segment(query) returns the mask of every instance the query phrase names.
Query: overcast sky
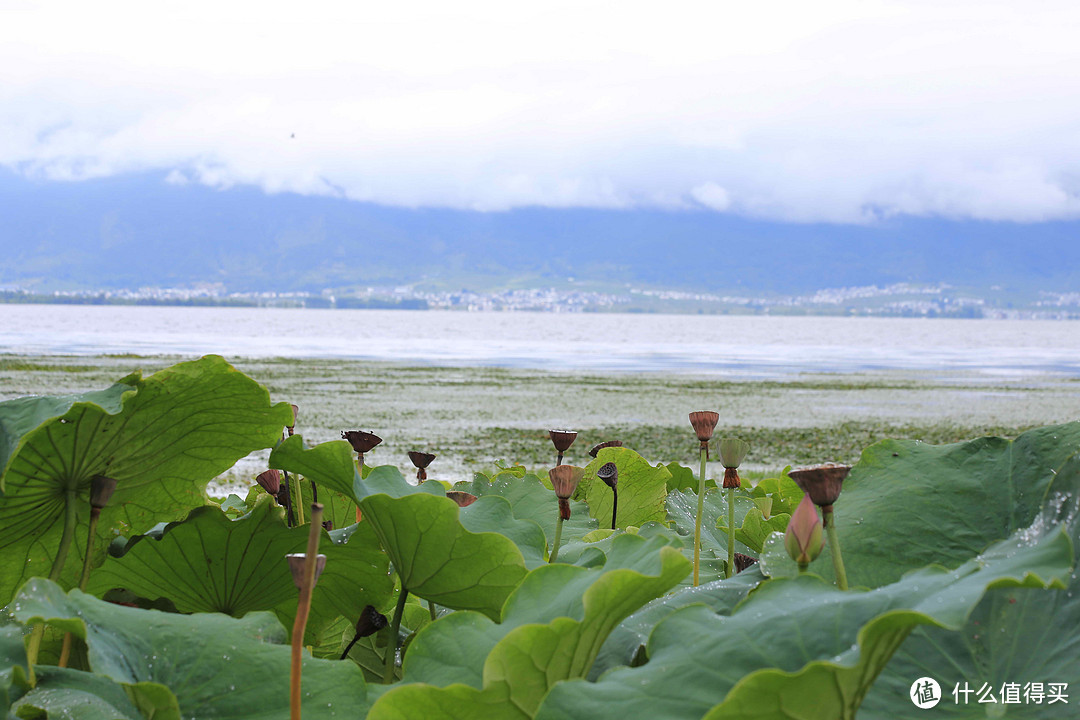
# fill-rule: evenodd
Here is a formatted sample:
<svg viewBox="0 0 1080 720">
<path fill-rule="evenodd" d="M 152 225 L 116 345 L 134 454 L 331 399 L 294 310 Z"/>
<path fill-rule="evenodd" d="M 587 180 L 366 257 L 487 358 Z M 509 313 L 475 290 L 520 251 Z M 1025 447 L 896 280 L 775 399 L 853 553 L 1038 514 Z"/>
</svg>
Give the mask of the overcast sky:
<svg viewBox="0 0 1080 720">
<path fill-rule="evenodd" d="M 269 191 L 330 194 L 387 204 L 502 210 L 518 206 L 695 208 L 784 220 L 862 222 L 899 213 L 1028 222 L 1080 218 L 1080 1 L 913 2 L 602 2 L 253 2 L 185 0 L 181 2 L 0 2 L 0 163 L 29 176 L 70 180 L 156 169 L 178 183 L 255 184 Z"/>
</svg>

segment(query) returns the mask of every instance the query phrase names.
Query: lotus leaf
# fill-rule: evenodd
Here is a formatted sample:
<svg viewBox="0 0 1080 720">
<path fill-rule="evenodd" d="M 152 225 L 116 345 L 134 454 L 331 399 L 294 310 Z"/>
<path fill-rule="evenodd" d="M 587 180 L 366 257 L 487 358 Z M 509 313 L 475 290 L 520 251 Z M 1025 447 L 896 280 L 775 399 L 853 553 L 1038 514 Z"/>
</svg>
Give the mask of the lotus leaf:
<svg viewBox="0 0 1080 720">
<path fill-rule="evenodd" d="M 585 467 L 585 474 L 579 486 L 577 496 L 584 498 L 589 507 L 590 515 L 598 520 L 600 527 L 610 527 L 613 504 L 613 492 L 596 476 L 597 470 L 607 462 L 614 462 L 618 469 L 618 512 L 616 520 L 616 527 L 639 526 L 651 521 L 664 522 L 666 513 L 664 504 L 668 491 L 666 486 L 671 473 L 663 466 L 652 466 L 636 452 L 627 448 L 612 447 L 599 450 L 598 457 Z"/>
<path fill-rule="evenodd" d="M 55 583 L 35 577 L 18 592 L 16 616 L 22 623 L 45 622 L 69 631 L 86 641 L 93 671 L 123 685 L 136 705 L 152 717 L 169 717 L 170 704 L 178 704 L 179 716 L 228 720 L 283 720 L 289 717 L 289 684 L 280 680 L 289 676 L 290 653 L 284 628 L 271 613 L 253 612 L 240 619 L 214 613 L 183 615 L 113 605 L 74 589 L 67 594 Z M 307 657 L 303 661 L 303 703 L 305 716 L 320 717 L 333 708 L 361 717 L 368 704 L 363 674 L 356 665 Z"/>
<path fill-rule="evenodd" d="M 842 541 L 844 560 L 850 585 L 874 587 L 898 580 L 905 572 L 935 563 L 953 567 L 981 553 L 986 547 L 1029 525 L 1038 513 L 1058 469 L 1080 449 L 1080 422 L 1034 429 L 1010 440 L 992 437 L 938 446 L 911 441 L 885 440 L 866 449 L 844 483 L 844 490 L 835 506 L 835 522 Z M 765 573 L 772 576 L 792 576 L 798 572 L 779 541 L 767 541 L 762 557 Z M 834 576 L 827 546 L 810 568 L 829 580 Z"/>
<path fill-rule="evenodd" d="M 114 533 L 142 533 L 158 522 L 172 520 L 207 502 L 205 484 L 253 450 L 270 446 L 279 438 L 292 413 L 287 403 L 270 406 L 267 390 L 235 370 L 220 357 L 210 356 L 179 364 L 144 378 L 135 373 L 106 391 L 68 398 L 29 398 L 0 403 L 0 447 L 7 448 L 7 458 L 0 481 L 4 495 L 0 499 L 0 605 L 7 603 L 18 586 L 28 577 L 49 575 L 63 534 L 68 497 L 76 506 L 72 549 L 58 578 L 66 588 L 75 585 L 80 574 L 88 526 L 90 481 L 100 473 L 119 481 L 111 501 L 100 516 L 95 557 L 101 559 Z"/>
<path fill-rule="evenodd" d="M 555 687 L 536 716 L 545 720 L 587 716 L 662 716 L 666 718 L 762 718 L 793 720 L 853 718 L 863 697 L 894 651 L 915 626 L 930 624 L 957 628 L 988 589 L 999 587 L 1060 587 L 1073 562 L 1070 539 L 1060 527 L 1054 527 L 1036 542 L 1019 547 L 1013 538 L 953 571 L 932 567 L 912 572 L 896 583 L 870 591 L 840 591 L 813 574 L 763 583 L 726 618 L 701 605 L 678 609 L 655 627 L 648 643 L 649 662 L 642 667 L 613 669 L 596 683 L 568 682 Z"/>
<path fill-rule="evenodd" d="M 475 613 L 458 613 L 436 622 L 418 636 L 406 659 L 404 685 L 383 695 L 372 708 L 371 719 L 395 717 L 480 717 L 489 712 L 498 717 L 531 717 L 551 686 L 564 679 L 586 676 L 608 633 L 625 617 L 678 582 L 689 570 L 689 562 L 660 538 L 650 540 L 631 535 L 620 535 L 602 569 L 588 569 L 561 564 L 549 565 L 533 570 L 507 603 L 501 626 Z M 433 714 L 432 707 L 444 708 Z"/>
</svg>

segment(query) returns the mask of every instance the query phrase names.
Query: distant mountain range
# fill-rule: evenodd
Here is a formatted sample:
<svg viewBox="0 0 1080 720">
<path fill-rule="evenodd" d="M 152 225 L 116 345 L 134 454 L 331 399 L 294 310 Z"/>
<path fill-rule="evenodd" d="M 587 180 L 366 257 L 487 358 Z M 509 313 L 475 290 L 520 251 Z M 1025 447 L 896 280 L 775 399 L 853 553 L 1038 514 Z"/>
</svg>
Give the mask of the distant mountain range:
<svg viewBox="0 0 1080 720">
<path fill-rule="evenodd" d="M 899 218 L 867 226 L 777 223 L 701 211 L 602 210 L 534 208 L 495 213 L 385 207 L 333 198 L 288 194 L 272 195 L 247 187 L 218 190 L 202 186 L 169 184 L 161 174 L 130 175 L 80 182 L 32 181 L 9 171 L 0 171 L 0 284 L 36 290 L 188 286 L 197 283 L 220 283 L 232 291 L 317 291 L 374 285 L 416 284 L 429 288 L 483 290 L 531 287 L 565 287 L 571 277 L 581 287 L 610 288 L 632 286 L 750 294 L 796 294 L 831 288 L 902 283 L 939 283 L 1033 296 L 1041 290 L 1064 292 L 1080 290 L 1080 222 L 1022 224 Z"/>
</svg>

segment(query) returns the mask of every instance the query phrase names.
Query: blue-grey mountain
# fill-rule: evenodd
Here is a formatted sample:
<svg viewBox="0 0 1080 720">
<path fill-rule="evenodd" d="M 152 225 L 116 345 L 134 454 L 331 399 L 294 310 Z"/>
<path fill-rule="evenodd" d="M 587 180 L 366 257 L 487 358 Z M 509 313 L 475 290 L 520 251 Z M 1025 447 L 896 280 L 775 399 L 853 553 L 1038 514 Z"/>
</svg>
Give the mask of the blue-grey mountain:
<svg viewBox="0 0 1080 720">
<path fill-rule="evenodd" d="M 159 174 L 132 175 L 78 182 L 38 181 L 0 170 L 0 284 L 37 288 L 127 288 L 219 282 L 231 290 L 320 290 L 328 287 L 425 282 L 431 287 L 484 289 L 526 284 L 541 286 L 564 282 L 567 277 L 604 284 L 752 293 L 799 293 L 825 288 L 905 282 L 939 283 L 1029 293 L 1045 289 L 1060 292 L 1080 288 L 1080 222 L 1024 224 L 901 218 L 864 226 L 778 223 L 702 211 L 608 210 L 531 208 L 500 212 L 392 208 L 334 198 L 265 193 L 253 188 L 212 189 L 204 186 L 167 184 Z"/>
</svg>

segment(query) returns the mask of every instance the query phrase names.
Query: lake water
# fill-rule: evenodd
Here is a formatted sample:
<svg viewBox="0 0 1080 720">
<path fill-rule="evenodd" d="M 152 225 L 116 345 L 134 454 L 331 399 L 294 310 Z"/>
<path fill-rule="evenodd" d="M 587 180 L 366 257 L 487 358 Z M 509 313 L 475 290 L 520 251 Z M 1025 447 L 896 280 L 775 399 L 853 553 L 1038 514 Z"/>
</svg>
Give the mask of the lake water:
<svg viewBox="0 0 1080 720">
<path fill-rule="evenodd" d="M 415 311 L 28 305 L 0 305 L 0 353 L 39 354 L 81 354 L 197 355 L 216 353 L 231 357 L 343 358 L 455 366 L 490 366 L 585 372 L 677 372 L 749 378 L 775 377 L 799 373 L 907 370 L 965 374 L 975 379 L 1012 378 L 1045 375 L 1080 377 L 1080 322 L 1030 321 L 622 314 L 490 313 Z"/>
</svg>

